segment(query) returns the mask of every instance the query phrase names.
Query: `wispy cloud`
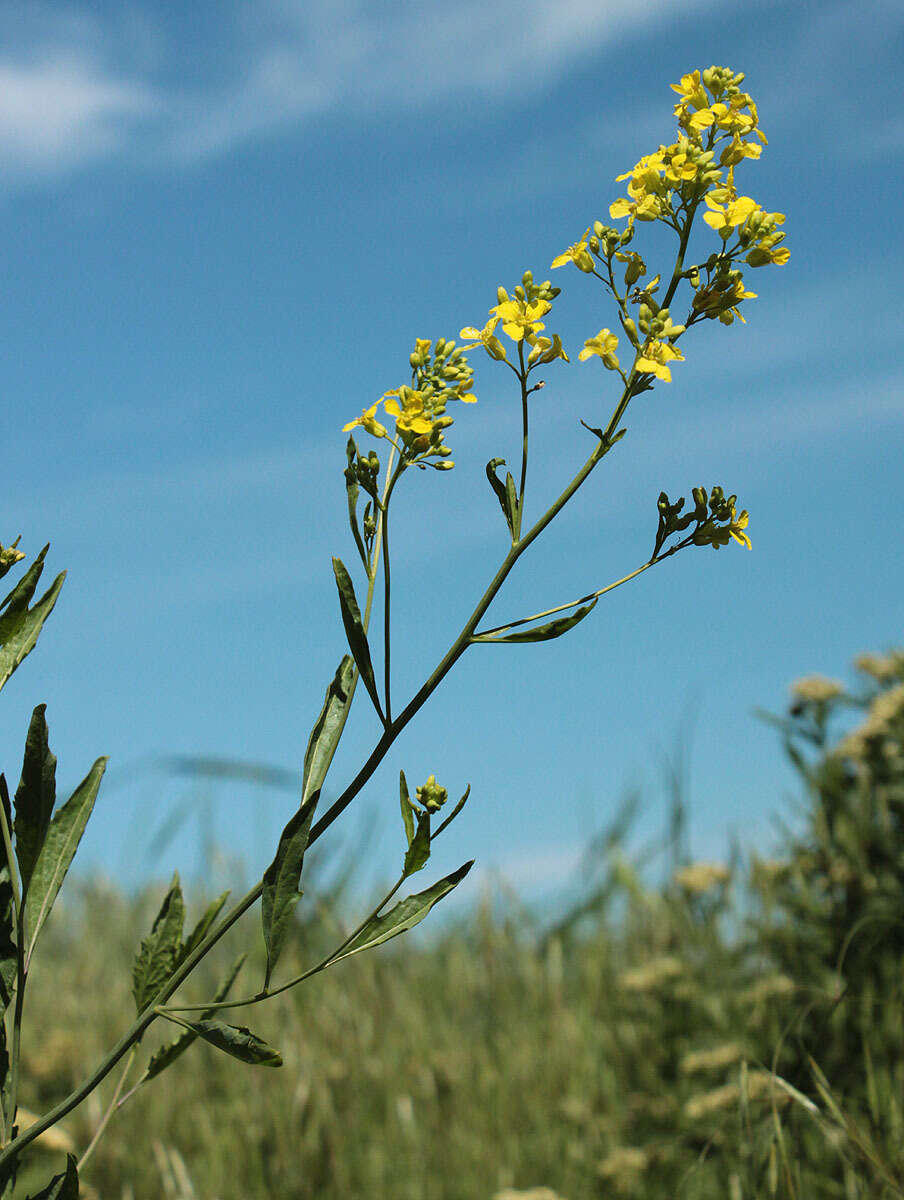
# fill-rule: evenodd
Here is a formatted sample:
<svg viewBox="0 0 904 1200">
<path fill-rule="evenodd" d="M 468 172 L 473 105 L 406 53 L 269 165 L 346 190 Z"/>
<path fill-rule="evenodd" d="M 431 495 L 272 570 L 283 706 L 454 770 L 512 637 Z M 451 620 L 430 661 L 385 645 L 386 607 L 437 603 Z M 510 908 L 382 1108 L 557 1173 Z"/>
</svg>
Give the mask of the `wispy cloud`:
<svg viewBox="0 0 904 1200">
<path fill-rule="evenodd" d="M 130 141 L 136 120 L 155 110 L 156 104 L 151 91 L 142 84 L 117 78 L 83 51 L 75 50 L 47 54 L 29 63 L 0 59 L 0 155 L 7 175 L 54 174 L 78 164 L 120 152 Z"/>
<path fill-rule="evenodd" d="M 252 14 L 239 4 L 195 8 L 193 34 L 199 53 L 188 61 L 179 53 L 180 32 L 165 27 L 166 10 L 128 4 L 116 17 L 102 19 L 90 7 L 39 1 L 30 6 L 14 3 L 0 18 L 6 53 L 0 58 L 0 154 L 13 174 L 46 176 L 105 158 L 149 162 L 193 161 L 340 109 L 352 116 L 407 110 L 460 96 L 473 100 L 506 100 L 522 94 L 526 77 L 534 94 L 601 49 L 654 21 L 670 8 L 665 0 L 560 0 L 553 8 L 539 0 L 504 0 L 491 6 L 477 0 L 428 7 L 410 0 L 260 0 Z"/>
</svg>

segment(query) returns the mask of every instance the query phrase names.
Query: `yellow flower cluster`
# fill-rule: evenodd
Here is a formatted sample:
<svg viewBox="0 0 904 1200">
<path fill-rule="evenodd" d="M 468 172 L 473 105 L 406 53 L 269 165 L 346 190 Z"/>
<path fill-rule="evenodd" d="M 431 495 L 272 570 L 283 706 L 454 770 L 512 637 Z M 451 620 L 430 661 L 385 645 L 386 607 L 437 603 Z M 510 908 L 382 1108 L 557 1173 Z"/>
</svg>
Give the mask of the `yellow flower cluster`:
<svg viewBox="0 0 904 1200">
<path fill-rule="evenodd" d="M 377 418 L 378 407 L 382 404 L 386 414 L 395 418 L 395 441 L 408 461 L 435 457 L 446 459 L 450 452 L 443 442 L 443 433 L 454 421 L 445 411 L 448 401 L 456 400 L 467 403 L 476 403 L 476 397 L 470 390 L 473 384 L 473 372 L 464 354 L 466 348 L 457 346 L 455 342 L 441 338 L 434 345 L 430 339 L 417 339 L 409 361 L 412 368 L 412 384 L 389 389 L 380 399 L 343 427 L 345 433 L 359 426 L 376 438 L 389 438 L 387 428 Z M 451 461 L 430 464 L 440 469 L 449 469 L 454 465 Z"/>
<path fill-rule="evenodd" d="M 534 283 L 532 273 L 527 271 L 511 297 L 501 285 L 497 290 L 497 304 L 488 311 L 490 319 L 482 329 L 466 325 L 460 332 L 460 337 L 469 341 L 463 350 L 469 350 L 481 344 L 490 357 L 498 361 L 508 361 L 507 350 L 496 333 L 497 327 L 517 345 L 525 343 L 531 347 L 527 360 L 528 368 L 560 358 L 568 360 L 559 335 L 543 336 L 540 332 L 546 328 L 543 319 L 551 310 L 551 301 L 559 292 L 547 281 L 539 285 Z M 570 251 L 580 254 L 578 247 L 571 247 Z"/>
</svg>

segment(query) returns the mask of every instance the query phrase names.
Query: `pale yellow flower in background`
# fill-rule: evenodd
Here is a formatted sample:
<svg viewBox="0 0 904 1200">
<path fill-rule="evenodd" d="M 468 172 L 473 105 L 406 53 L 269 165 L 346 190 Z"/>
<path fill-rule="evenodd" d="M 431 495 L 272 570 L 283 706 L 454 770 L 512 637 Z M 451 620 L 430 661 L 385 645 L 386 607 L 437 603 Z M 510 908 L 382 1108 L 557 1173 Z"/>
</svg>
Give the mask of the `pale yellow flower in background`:
<svg viewBox="0 0 904 1200">
<path fill-rule="evenodd" d="M 812 702 L 825 702 L 844 694 L 844 687 L 840 682 L 821 675 L 811 675 L 798 679 L 792 683 L 790 689 L 792 695 L 797 699 Z"/>
</svg>

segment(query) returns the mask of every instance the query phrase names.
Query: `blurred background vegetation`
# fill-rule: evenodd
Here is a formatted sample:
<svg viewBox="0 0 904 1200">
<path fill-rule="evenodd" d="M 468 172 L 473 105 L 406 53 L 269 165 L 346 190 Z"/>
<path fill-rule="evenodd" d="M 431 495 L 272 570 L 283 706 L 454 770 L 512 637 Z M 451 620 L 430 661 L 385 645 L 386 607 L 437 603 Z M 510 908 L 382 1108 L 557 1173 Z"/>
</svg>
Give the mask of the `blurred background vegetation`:
<svg viewBox="0 0 904 1200">
<path fill-rule="evenodd" d="M 853 688 L 815 676 L 797 682 L 789 714 L 771 718 L 800 778 L 799 811 L 789 815 L 780 855 L 766 860 L 744 847 L 723 863 L 691 863 L 683 848 L 682 815 L 688 798 L 675 796 L 670 827 L 650 852 L 627 852 L 631 804 L 589 848 L 585 894 L 550 921 L 512 898 L 432 922 L 425 936 L 405 939 L 341 965 L 253 1013 L 253 1028 L 284 1054 L 280 1072 L 246 1067 L 199 1044 L 161 1079 L 140 1090 L 113 1119 L 86 1172 L 82 1194 L 111 1200 L 159 1197 L 235 1200 L 256 1197 L 423 1200 L 583 1200 L 595 1197 L 685 1197 L 689 1200 L 795 1197 L 805 1200 L 904 1197 L 904 653 L 860 656 Z M 131 898 L 102 881 L 82 881 L 50 924 L 26 1008 L 24 1105 L 39 1113 L 63 1097 L 115 1040 L 131 1018 L 131 959 L 159 904 L 159 888 Z M 285 969 L 304 968 L 335 942 L 348 908 L 341 875 L 309 883 Z M 59 1162 L 66 1144 L 84 1150 L 110 1097 L 109 1087 L 46 1136 L 16 1192 L 23 1196 Z M 244 924 L 184 993 L 187 1004 L 211 995 L 228 962 L 259 935 Z M 263 963 L 248 962 L 243 992 L 255 988 Z M 738 772 L 754 770 L 738 744 Z"/>
</svg>

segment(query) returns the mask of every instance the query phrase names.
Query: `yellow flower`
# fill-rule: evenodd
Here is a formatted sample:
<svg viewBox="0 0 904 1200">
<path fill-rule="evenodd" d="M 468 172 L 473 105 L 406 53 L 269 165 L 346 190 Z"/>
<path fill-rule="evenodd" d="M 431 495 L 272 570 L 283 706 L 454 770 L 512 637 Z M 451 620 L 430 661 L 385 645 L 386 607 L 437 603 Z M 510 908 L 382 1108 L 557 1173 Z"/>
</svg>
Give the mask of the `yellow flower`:
<svg viewBox="0 0 904 1200">
<path fill-rule="evenodd" d="M 490 310 L 502 323 L 503 330 L 514 342 L 520 342 L 525 339 L 533 345 L 536 333 L 546 328 L 540 318 L 550 311 L 551 305 L 548 301 L 540 299 L 530 301 L 507 298 Z"/>
<path fill-rule="evenodd" d="M 590 226 L 583 235 L 582 240 L 570 246 L 553 260 L 551 267 L 557 268 L 571 262 L 585 273 L 592 273 L 594 269 L 594 263 L 590 253 L 587 248 L 590 231 Z"/>
<path fill-rule="evenodd" d="M 744 532 L 749 522 L 749 513 L 744 509 L 739 516 L 735 516 L 735 508 L 732 504 L 732 518 L 728 528 L 731 538 L 739 544 L 749 549 L 752 548 L 749 536 Z"/>
<path fill-rule="evenodd" d="M 734 134 L 730 142 L 724 146 L 720 154 L 720 163 L 724 166 L 734 166 L 746 158 L 758 159 L 762 152 L 762 145 L 742 141 L 738 135 Z"/>
<path fill-rule="evenodd" d="M 647 195 L 635 203 L 622 198 L 610 205 L 610 216 L 614 219 L 625 216 L 629 216 L 629 226 L 636 219 L 643 221 L 654 221 L 662 214 L 663 204 L 659 197 L 652 195 Z"/>
<path fill-rule="evenodd" d="M 698 169 L 697 164 L 684 152 L 679 151 L 673 155 L 665 168 L 665 177 L 669 182 L 678 183 L 695 179 Z"/>
<path fill-rule="evenodd" d="M 667 343 L 653 339 L 648 342 L 635 365 L 635 369 L 640 372 L 648 372 L 665 381 L 670 382 L 672 377 L 667 363 L 671 361 L 684 361 L 684 356 L 680 351 Z"/>
<path fill-rule="evenodd" d="M 676 115 L 682 110 L 691 107 L 698 109 L 705 108 L 708 102 L 708 98 L 701 81 L 701 75 L 699 69 L 693 72 L 683 75 L 679 84 L 670 85 L 671 89 L 680 95 L 681 100 L 676 109 Z"/>
<path fill-rule="evenodd" d="M 747 196 L 742 196 L 730 201 L 725 207 L 707 194 L 705 198 L 706 205 L 713 211 L 704 214 L 703 218 L 706 223 L 723 237 L 727 239 L 733 229 L 743 224 L 751 214 L 757 210 L 758 206 L 755 200 Z"/>
<path fill-rule="evenodd" d="M 396 432 L 405 439 L 431 434 L 433 422 L 424 410 L 424 399 L 422 393 L 403 385 L 387 392 L 383 398 L 385 411 L 396 418 Z"/>
<path fill-rule="evenodd" d="M 721 323 L 730 325 L 736 316 L 743 324 L 747 322 L 736 305 L 746 299 L 757 298 L 757 294 L 747 290 L 742 278 L 736 278 L 727 285 L 718 281 L 697 291 L 693 299 L 692 305 L 694 312 L 701 312 L 710 319 L 718 317 Z"/>
<path fill-rule="evenodd" d="M 345 425 L 342 431 L 347 432 L 358 426 L 362 426 L 368 433 L 377 438 L 387 437 L 387 429 L 374 418 L 380 402 L 378 401 L 368 409 L 362 411 L 362 415 Z"/>
<path fill-rule="evenodd" d="M 596 336 L 585 341 L 584 347 L 579 354 L 579 361 L 585 361 L 594 355 L 600 357 L 606 369 L 615 370 L 619 368 L 619 361 L 615 353 L 619 338 L 607 328 L 602 328 Z"/>
<path fill-rule="evenodd" d="M 498 323 L 499 317 L 492 317 L 482 331 L 470 326 L 462 328 L 459 335 L 461 338 L 470 340 L 470 344 L 462 347 L 463 351 L 468 351 L 478 344 L 482 344 L 492 359 L 506 361 L 507 357 L 504 346 L 494 334 L 495 327 Z"/>
</svg>

